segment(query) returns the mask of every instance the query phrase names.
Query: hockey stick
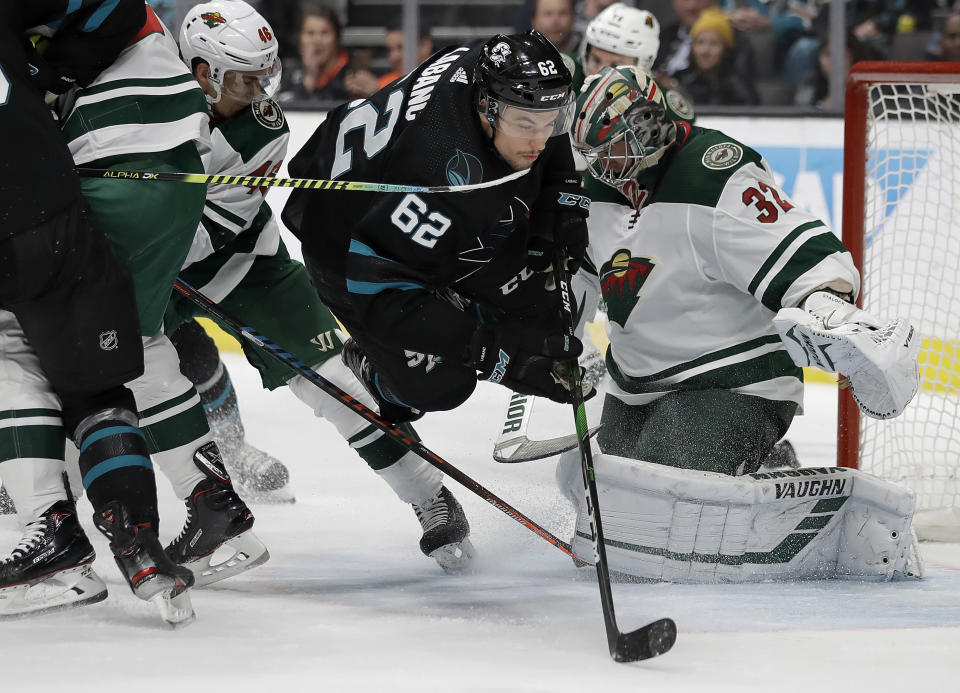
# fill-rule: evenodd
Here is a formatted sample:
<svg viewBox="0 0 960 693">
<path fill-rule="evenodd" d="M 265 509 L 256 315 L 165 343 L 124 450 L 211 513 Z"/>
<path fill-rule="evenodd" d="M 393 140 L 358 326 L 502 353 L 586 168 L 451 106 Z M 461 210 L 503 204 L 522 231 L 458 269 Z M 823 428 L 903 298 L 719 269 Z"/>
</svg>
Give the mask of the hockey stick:
<svg viewBox="0 0 960 693">
<path fill-rule="evenodd" d="M 280 362 L 336 399 L 388 435 L 401 446 L 413 452 L 510 517 L 573 559 L 578 561 L 569 544 L 561 540 L 451 464 L 409 436 L 402 430 L 381 419 L 376 413 L 263 335 L 224 312 L 218 305 L 181 279 L 177 279 L 174 285 L 175 290 L 268 355 Z"/>
<path fill-rule="evenodd" d="M 501 433 L 495 443 L 493 454 L 494 460 L 501 463 L 518 463 L 532 461 L 551 457 L 575 448 L 579 445 L 578 435 L 573 434 L 542 440 L 529 439 L 526 432 L 536 399 L 532 396 L 513 393 L 508 403 Z M 587 435 L 591 436 L 599 430 L 599 425 L 588 430 Z"/>
<path fill-rule="evenodd" d="M 587 427 L 579 364 L 573 359 L 570 370 L 572 378 L 571 396 L 581 458 L 581 468 L 586 494 L 587 509 L 591 525 L 595 561 L 610 654 L 616 662 L 629 662 L 647 659 L 668 652 L 676 640 L 676 625 L 671 618 L 660 619 L 631 632 L 625 633 L 620 632 L 616 622 L 611 585 L 603 535 L 593 461 Z M 554 258 L 554 270 L 556 281 L 561 293 L 564 330 L 570 338 L 574 338 L 576 325 L 570 295 L 569 274 L 566 269 L 566 253 L 564 247 Z"/>
<path fill-rule="evenodd" d="M 198 184 L 215 184 L 234 185 L 253 188 L 268 187 L 327 190 L 379 192 L 426 193 L 466 192 L 493 187 L 523 177 L 530 169 L 524 169 L 494 180 L 473 184 L 438 186 L 422 186 L 340 180 L 281 178 L 266 176 L 214 175 L 187 173 L 116 170 L 80 167 L 76 169 L 80 177 L 129 180 L 179 182 Z"/>
</svg>

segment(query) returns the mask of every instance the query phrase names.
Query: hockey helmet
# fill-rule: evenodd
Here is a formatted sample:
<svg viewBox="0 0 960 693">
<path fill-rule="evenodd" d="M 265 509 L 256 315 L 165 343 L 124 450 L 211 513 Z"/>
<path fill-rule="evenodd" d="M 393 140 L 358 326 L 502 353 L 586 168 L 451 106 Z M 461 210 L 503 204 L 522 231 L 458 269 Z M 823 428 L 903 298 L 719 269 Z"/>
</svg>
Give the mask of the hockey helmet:
<svg viewBox="0 0 960 693">
<path fill-rule="evenodd" d="M 197 60 L 205 61 L 210 67 L 209 80 L 217 94 L 207 96 L 208 103 L 219 103 L 224 93 L 240 101 L 256 102 L 273 96 L 279 87 L 281 76 L 281 66 L 278 56 L 278 42 L 268 21 L 247 3 L 239 0 L 217 0 L 195 5 L 183 20 L 180 33 L 180 51 L 183 59 L 192 70 Z"/>
<path fill-rule="evenodd" d="M 559 52 L 545 37 L 534 29 L 527 33 L 510 35 L 498 34 L 484 44 L 475 69 L 476 104 L 478 110 L 492 127 L 512 136 L 523 137 L 553 136 L 567 133 L 572 121 L 575 96 L 571 87 L 572 77 Z"/>
<path fill-rule="evenodd" d="M 649 73 L 657 54 L 660 44 L 660 24 L 651 12 L 639 9 L 617 2 L 607 7 L 592 20 L 587 27 L 581 49 L 581 62 L 586 68 L 589 46 L 613 53 L 634 58 L 636 66 Z"/>
<path fill-rule="evenodd" d="M 641 171 L 656 165 L 676 139 L 677 127 L 667 115 L 662 88 L 641 69 L 630 66 L 622 66 L 617 68 L 604 67 L 598 74 L 588 78 L 577 100 L 577 112 L 572 132 L 574 146 L 586 159 L 591 172 L 601 182 L 616 187 L 632 179 Z"/>
</svg>

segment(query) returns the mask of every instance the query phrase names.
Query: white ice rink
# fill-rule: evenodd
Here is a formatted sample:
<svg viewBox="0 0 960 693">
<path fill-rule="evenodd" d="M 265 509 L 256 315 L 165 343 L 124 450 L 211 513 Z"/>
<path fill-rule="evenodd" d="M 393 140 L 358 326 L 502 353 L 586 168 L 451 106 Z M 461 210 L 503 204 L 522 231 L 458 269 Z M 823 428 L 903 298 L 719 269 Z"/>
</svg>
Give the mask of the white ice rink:
<svg viewBox="0 0 960 693">
<path fill-rule="evenodd" d="M 292 506 L 255 506 L 257 532 L 270 548 L 270 562 L 241 576 L 193 593 L 197 622 L 177 632 L 165 629 L 148 604 L 136 600 L 120 579 L 104 539 L 93 529 L 86 500 L 79 509 L 98 552 L 96 567 L 111 589 L 107 601 L 81 609 L 0 623 L 0 691 L 123 692 L 224 690 L 269 693 L 316 691 L 451 693 L 463 691 L 691 692 L 852 691 L 958 691 L 960 685 L 960 545 L 923 545 L 929 573 L 924 581 L 891 583 L 819 582 L 741 586 L 613 585 L 618 622 L 625 631 L 666 615 L 676 619 L 680 635 L 671 653 L 641 664 L 616 664 L 608 657 L 595 572 L 575 569 L 569 558 L 455 483 L 449 482 L 468 512 L 480 557 L 475 574 L 449 577 L 418 551 L 419 526 L 414 515 L 347 447 L 326 422 L 318 421 L 286 391 L 260 391 L 256 373 L 235 355 L 226 355 L 240 398 L 249 440 L 272 452 L 290 466 L 298 499 Z M 513 465 L 496 464 L 490 456 L 508 391 L 486 384 L 458 411 L 428 416 L 418 425 L 427 445 L 563 539 L 569 538 L 573 513 L 553 487 L 553 460 Z M 805 464 L 833 464 L 835 387 L 811 384 L 807 393 L 807 413 L 789 434 Z M 161 478 L 161 533 L 166 540 L 178 532 L 184 511 Z M 19 537 L 11 517 L 0 518 L 0 551 L 7 552 Z M 535 424 L 569 433 L 571 416 L 561 409 L 560 421 Z"/>
</svg>

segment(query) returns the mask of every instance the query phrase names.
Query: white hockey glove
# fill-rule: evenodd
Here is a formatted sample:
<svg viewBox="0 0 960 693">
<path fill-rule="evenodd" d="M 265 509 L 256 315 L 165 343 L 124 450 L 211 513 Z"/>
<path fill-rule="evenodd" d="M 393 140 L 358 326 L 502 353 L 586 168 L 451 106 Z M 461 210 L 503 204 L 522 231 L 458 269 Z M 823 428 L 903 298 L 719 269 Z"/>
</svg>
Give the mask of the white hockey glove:
<svg viewBox="0 0 960 693">
<path fill-rule="evenodd" d="M 813 366 L 828 372 L 841 373 L 849 379 L 854 399 L 862 412 L 872 418 L 887 419 L 898 416 L 918 391 L 919 373 L 917 358 L 920 342 L 913 327 L 902 317 L 884 323 L 865 311 L 829 292 L 820 291 L 809 295 L 802 308 L 786 308 L 779 311 L 773 321 L 791 358 L 798 366 Z"/>
</svg>

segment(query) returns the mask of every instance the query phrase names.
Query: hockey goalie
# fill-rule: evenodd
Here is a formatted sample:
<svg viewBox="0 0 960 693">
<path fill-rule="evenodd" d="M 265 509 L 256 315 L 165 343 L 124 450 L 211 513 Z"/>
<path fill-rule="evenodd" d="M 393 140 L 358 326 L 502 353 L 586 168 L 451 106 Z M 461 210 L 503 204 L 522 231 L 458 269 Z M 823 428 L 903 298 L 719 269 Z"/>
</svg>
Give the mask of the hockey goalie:
<svg viewBox="0 0 960 693">
<path fill-rule="evenodd" d="M 579 96 L 572 134 L 575 146 L 588 162 L 587 187 L 591 195 L 589 265 L 573 279 L 576 297 L 601 294 L 607 309 L 609 345 L 605 358 L 609 379 L 596 446 L 595 472 L 610 569 L 651 581 L 718 582 L 811 578 L 888 579 L 922 574 L 911 527 L 915 501 L 910 490 L 858 471 L 838 468 L 769 470 L 762 466 L 802 406 L 804 366 L 842 374 L 862 412 L 880 419 L 895 417 L 910 403 L 918 388 L 917 337 L 908 319 L 881 319 L 855 306 L 861 280 L 848 251 L 823 222 L 790 200 L 759 153 L 722 133 L 668 118 L 659 84 L 639 71 L 621 65 L 590 78 Z M 588 564 L 593 554 L 578 451 L 564 452 L 557 470 L 559 485 L 578 510 L 573 549 Z"/>
</svg>

